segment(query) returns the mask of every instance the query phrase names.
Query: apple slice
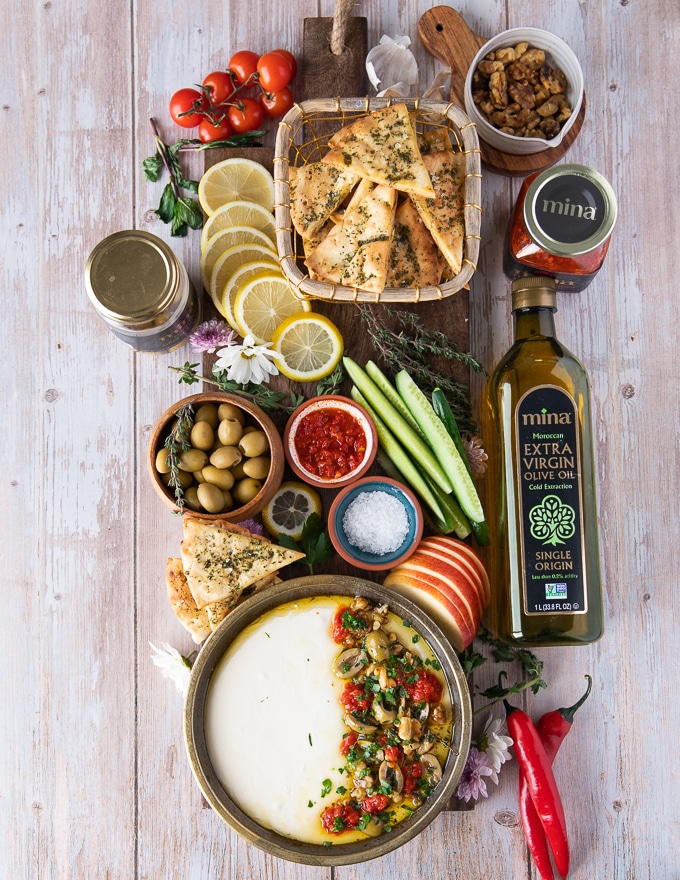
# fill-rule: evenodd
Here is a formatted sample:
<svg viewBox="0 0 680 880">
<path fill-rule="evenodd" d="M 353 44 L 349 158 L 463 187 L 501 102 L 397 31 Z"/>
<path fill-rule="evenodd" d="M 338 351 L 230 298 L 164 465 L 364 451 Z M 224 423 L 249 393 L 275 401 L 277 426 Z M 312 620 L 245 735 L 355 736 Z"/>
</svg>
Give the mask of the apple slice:
<svg viewBox="0 0 680 880">
<path fill-rule="evenodd" d="M 461 556 L 456 548 L 452 548 L 447 545 L 440 546 L 426 540 L 420 543 L 417 550 L 418 554 L 430 559 L 433 566 L 438 569 L 444 560 L 451 569 L 451 576 L 457 572 L 463 580 L 462 587 L 467 595 L 470 586 L 474 589 L 476 596 L 476 603 L 482 610 L 485 606 L 485 590 L 480 575 L 476 569 L 466 558 Z"/>
<path fill-rule="evenodd" d="M 457 555 L 460 563 L 472 572 L 477 582 L 481 584 L 481 593 L 484 609 L 488 606 L 491 592 L 489 578 L 484 564 L 481 558 L 471 546 L 464 542 L 450 536 L 431 536 L 420 542 L 418 550 L 430 547 L 443 551 L 450 555 Z"/>
<path fill-rule="evenodd" d="M 412 556 L 408 561 L 398 566 L 388 574 L 383 584 L 416 604 L 430 615 L 434 621 L 442 630 L 457 651 L 461 651 L 472 642 L 478 626 L 470 614 L 468 606 L 460 598 L 457 593 L 450 590 L 446 592 L 441 588 L 441 584 L 432 581 L 422 568 L 411 565 Z"/>
</svg>

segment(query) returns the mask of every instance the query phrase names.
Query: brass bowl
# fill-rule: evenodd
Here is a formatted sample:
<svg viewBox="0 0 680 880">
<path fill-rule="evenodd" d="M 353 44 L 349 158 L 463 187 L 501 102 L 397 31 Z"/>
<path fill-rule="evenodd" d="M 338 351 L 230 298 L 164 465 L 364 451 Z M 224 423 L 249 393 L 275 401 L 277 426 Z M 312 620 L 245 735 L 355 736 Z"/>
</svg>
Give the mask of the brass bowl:
<svg viewBox="0 0 680 880">
<path fill-rule="evenodd" d="M 190 404 L 195 411 L 204 404 L 211 403 L 218 405 L 225 403 L 234 404 L 246 413 L 246 422 L 262 429 L 265 433 L 269 443 L 271 464 L 267 475 L 259 492 L 250 501 L 227 511 L 212 514 L 202 511 L 190 511 L 192 517 L 211 522 L 216 520 L 236 523 L 251 518 L 261 511 L 275 494 L 282 481 L 285 461 L 281 436 L 273 422 L 262 409 L 243 396 L 224 392 L 206 392 L 187 397 L 170 406 L 158 420 L 152 432 L 147 449 L 147 462 L 150 478 L 159 496 L 166 505 L 176 512 L 180 511 L 174 495 L 174 490 L 166 486 L 156 468 L 156 457 L 170 431 L 178 410 L 185 404 Z M 185 510 L 189 511 L 188 505 Z"/>
<path fill-rule="evenodd" d="M 226 617 L 205 643 L 193 667 L 185 704 L 184 725 L 186 747 L 194 775 L 206 799 L 218 815 L 245 840 L 271 855 L 302 864 L 328 866 L 354 864 L 385 855 L 411 840 L 425 829 L 446 805 L 454 792 L 464 768 L 469 748 L 472 724 L 470 698 L 466 680 L 454 649 L 438 626 L 416 605 L 378 584 L 357 578 L 341 576 L 314 576 L 295 579 L 248 598 Z M 453 730 L 450 754 L 444 768 L 443 777 L 430 796 L 412 816 L 398 823 L 391 833 L 351 843 L 326 846 L 297 841 L 261 826 L 240 809 L 223 788 L 212 765 L 207 747 L 204 720 L 206 699 L 214 670 L 230 645 L 243 629 L 264 614 L 283 604 L 312 596 L 325 595 L 363 596 L 377 604 L 387 603 L 392 612 L 409 620 L 433 650 L 441 665 L 451 693 L 453 708 Z"/>
</svg>

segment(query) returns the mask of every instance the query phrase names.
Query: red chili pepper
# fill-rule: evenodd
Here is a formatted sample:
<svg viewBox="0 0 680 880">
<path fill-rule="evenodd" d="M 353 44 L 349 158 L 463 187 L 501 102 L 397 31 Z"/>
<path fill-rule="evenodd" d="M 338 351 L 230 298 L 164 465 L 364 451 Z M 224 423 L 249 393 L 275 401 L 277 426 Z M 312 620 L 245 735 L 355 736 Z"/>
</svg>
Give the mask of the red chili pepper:
<svg viewBox="0 0 680 880">
<path fill-rule="evenodd" d="M 536 866 L 543 880 L 554 880 L 546 836 L 540 819 L 533 804 L 525 777 L 520 772 L 519 781 L 519 807 L 526 838 Z M 544 714 L 538 722 L 537 729 L 551 765 L 561 745 L 571 728 L 574 715 L 590 694 L 593 679 L 587 674 L 588 688 L 576 704 L 570 707 L 558 709 Z M 560 871 L 563 877 L 567 876 Z"/>
<path fill-rule="evenodd" d="M 504 701 L 506 712 L 509 732 L 514 741 L 514 748 L 520 768 L 525 778 L 533 804 L 539 817 L 560 875 L 567 876 L 569 864 L 569 853 L 566 820 L 562 803 L 550 762 L 535 725 L 527 714 Z"/>
</svg>

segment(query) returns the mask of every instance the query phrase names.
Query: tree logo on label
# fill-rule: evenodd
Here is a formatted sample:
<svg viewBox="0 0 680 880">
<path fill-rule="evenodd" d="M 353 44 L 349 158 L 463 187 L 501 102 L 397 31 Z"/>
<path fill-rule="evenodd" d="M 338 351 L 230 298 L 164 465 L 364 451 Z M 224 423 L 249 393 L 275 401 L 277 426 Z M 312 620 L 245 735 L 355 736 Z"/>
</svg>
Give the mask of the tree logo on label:
<svg viewBox="0 0 680 880">
<path fill-rule="evenodd" d="M 548 495 L 542 500 L 541 504 L 534 506 L 529 512 L 529 519 L 531 524 L 530 531 L 532 537 L 543 544 L 557 545 L 562 544 L 573 536 L 575 532 L 575 511 L 573 507 L 562 502 L 558 496 Z"/>
</svg>

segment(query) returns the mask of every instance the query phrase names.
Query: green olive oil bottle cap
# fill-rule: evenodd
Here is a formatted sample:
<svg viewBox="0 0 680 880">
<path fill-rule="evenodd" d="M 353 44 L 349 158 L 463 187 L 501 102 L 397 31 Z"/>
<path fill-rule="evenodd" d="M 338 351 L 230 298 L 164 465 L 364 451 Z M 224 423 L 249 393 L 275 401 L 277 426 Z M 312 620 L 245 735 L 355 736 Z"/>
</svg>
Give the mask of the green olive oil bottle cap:
<svg viewBox="0 0 680 880">
<path fill-rule="evenodd" d="M 556 282 L 554 278 L 547 276 L 529 276 L 516 279 L 512 282 L 512 311 L 529 308 L 546 307 L 556 311 Z"/>
</svg>

